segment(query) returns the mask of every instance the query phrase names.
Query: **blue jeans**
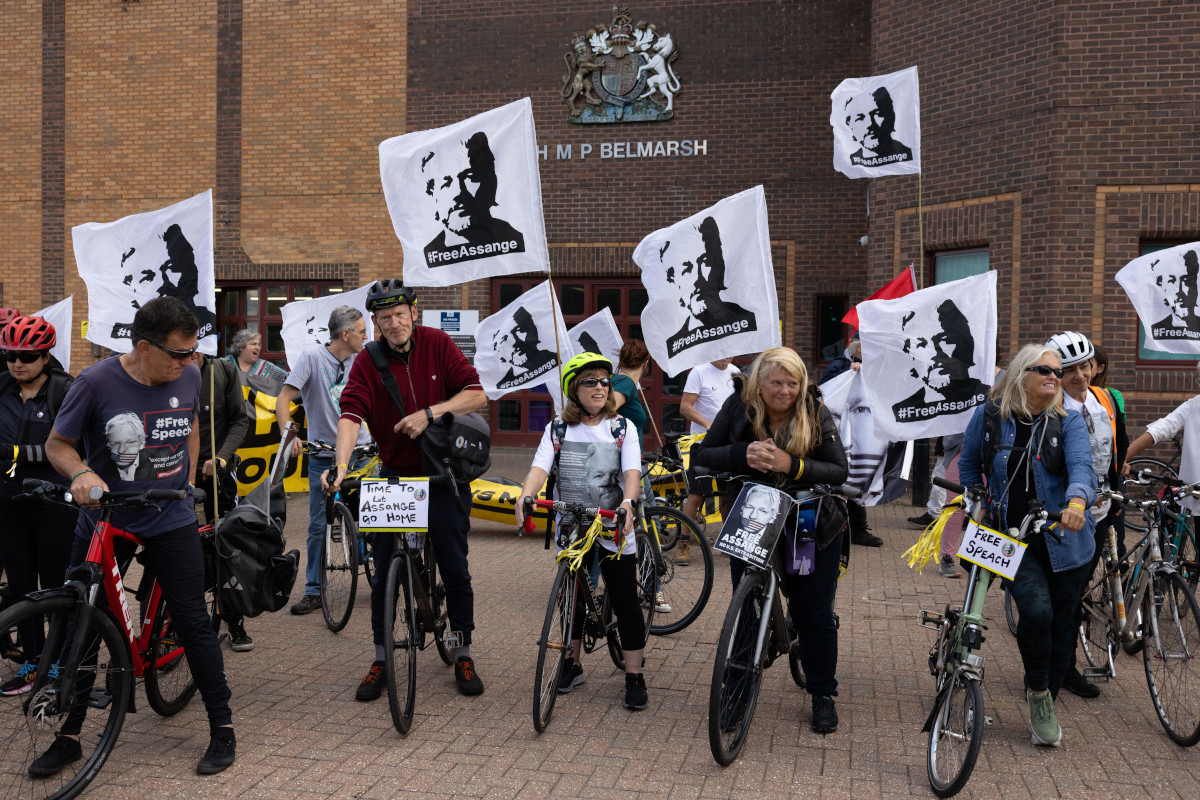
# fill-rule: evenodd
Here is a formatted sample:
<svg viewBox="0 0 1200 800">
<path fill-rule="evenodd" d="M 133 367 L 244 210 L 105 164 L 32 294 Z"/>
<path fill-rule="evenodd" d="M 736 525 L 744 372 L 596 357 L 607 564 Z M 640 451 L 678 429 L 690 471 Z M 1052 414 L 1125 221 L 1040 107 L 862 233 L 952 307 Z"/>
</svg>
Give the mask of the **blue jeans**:
<svg viewBox="0 0 1200 800">
<path fill-rule="evenodd" d="M 325 494 L 321 484 L 322 473 L 333 467 L 333 456 L 316 457 L 310 456 L 308 463 L 309 495 L 309 509 L 310 519 L 307 534 L 307 551 L 305 595 L 316 596 L 320 594 L 319 586 L 320 574 L 321 554 L 326 522 L 326 511 Z M 361 456 L 352 456 L 349 469 L 353 471 L 366 463 L 367 459 Z"/>
</svg>

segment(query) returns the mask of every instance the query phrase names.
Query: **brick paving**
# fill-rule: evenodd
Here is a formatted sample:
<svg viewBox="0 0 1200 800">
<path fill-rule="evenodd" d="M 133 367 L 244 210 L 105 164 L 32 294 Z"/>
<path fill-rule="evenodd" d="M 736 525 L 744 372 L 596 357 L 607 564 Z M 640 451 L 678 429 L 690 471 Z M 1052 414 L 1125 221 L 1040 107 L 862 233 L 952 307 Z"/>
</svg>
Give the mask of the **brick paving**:
<svg viewBox="0 0 1200 800">
<path fill-rule="evenodd" d="M 621 708 L 623 681 L 603 650 L 584 658 L 588 682 L 558 701 L 548 731 L 538 736 L 530 720 L 535 650 L 554 569 L 539 536 L 519 538 L 511 526 L 477 522 L 472 531 L 471 559 L 477 603 L 474 654 L 487 691 L 478 698 L 462 698 L 433 648 L 419 654 L 416 717 L 407 738 L 395 733 L 385 699 L 367 704 L 355 702 L 354 691 L 371 660 L 369 609 L 362 594 L 346 630 L 330 634 L 318 613 L 299 618 L 283 612 L 247 621 L 256 649 L 246 654 L 224 650 L 238 737 L 238 761 L 221 776 L 197 777 L 193 767 L 207 744 L 206 719 L 198 697 L 176 718 L 162 719 L 149 709 L 139 688 L 139 713 L 129 716 L 117 748 L 85 797 L 298 800 L 312 798 L 629 798 L 928 797 L 922 726 L 934 693 L 926 658 L 934 633 L 915 624 L 918 608 L 937 610 L 961 599 L 965 582 L 910 571 L 900 556 L 918 535 L 904 521 L 915 509 L 902 502 L 870 511 L 871 523 L 886 543 L 880 549 L 853 548 L 850 572 L 840 584 L 839 731 L 826 737 L 811 733 L 808 698 L 794 686 L 782 661 L 768 671 L 747 744 L 738 762 L 722 769 L 711 758 L 707 737 L 707 704 L 713 652 L 730 591 L 726 561 L 719 557 L 715 590 L 704 615 L 685 632 L 652 641 L 646 658 L 650 708 L 635 714 Z M 1194 798 L 1200 796 L 1198 754 L 1170 743 L 1159 725 L 1147 692 L 1140 657 L 1119 656 L 1117 680 L 1104 685 L 1100 699 L 1085 701 L 1064 692 L 1057 705 L 1065 742 L 1057 751 L 1030 745 L 1017 649 L 1004 624 L 999 592 L 989 598 L 984 701 L 990 718 L 976 772 L 961 796 L 986 798 L 1107 797 Z M 520 480 L 529 456 L 524 450 L 497 453 L 497 472 Z M 292 499 L 287 534 L 294 546 L 303 538 L 305 501 Z"/>
</svg>

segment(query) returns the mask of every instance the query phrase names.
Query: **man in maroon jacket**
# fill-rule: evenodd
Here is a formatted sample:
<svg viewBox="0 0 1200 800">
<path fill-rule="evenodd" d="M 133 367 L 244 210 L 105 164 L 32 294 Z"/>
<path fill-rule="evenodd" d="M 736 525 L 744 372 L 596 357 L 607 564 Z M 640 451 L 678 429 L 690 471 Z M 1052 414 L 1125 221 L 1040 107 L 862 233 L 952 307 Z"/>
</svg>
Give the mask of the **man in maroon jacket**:
<svg viewBox="0 0 1200 800">
<path fill-rule="evenodd" d="M 361 424 L 366 423 L 377 441 L 382 464 L 381 477 L 428 476 L 422 468 L 419 438 L 435 416 L 450 412 L 462 414 L 477 411 L 487 404 L 478 374 L 449 336 L 440 330 L 416 326 L 416 292 L 396 279 L 374 282 L 368 292 L 367 307 L 382 338 L 390 373 L 395 377 L 405 409 L 404 417 L 382 382 L 380 373 L 369 356 L 355 359 L 340 400 L 335 466 L 331 490 L 340 488 Z M 455 677 L 462 695 L 478 695 L 484 690 L 470 653 L 473 626 L 473 594 L 468 564 L 469 517 L 459 511 L 448 486 L 438 483 L 430 486 L 429 532 L 445 588 L 450 627 L 462 637 L 455 654 Z M 381 578 L 372 589 L 371 612 L 376 658 L 355 695 L 362 702 L 379 698 L 385 685 L 384 664 L 385 646 L 391 646 L 390 633 L 383 630 L 385 580 Z M 373 555 L 377 566 L 390 563 L 394 545 L 393 536 L 376 536 Z M 471 505 L 469 484 L 459 486 L 465 509 Z"/>
</svg>

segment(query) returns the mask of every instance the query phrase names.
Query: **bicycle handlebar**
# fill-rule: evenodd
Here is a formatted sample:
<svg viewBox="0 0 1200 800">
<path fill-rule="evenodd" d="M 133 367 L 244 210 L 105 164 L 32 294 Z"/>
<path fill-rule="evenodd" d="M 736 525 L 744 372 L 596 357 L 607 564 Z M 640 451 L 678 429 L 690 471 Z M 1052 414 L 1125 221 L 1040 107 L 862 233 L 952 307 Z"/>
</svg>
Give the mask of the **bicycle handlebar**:
<svg viewBox="0 0 1200 800">
<path fill-rule="evenodd" d="M 151 505 L 155 501 L 183 500 L 187 498 L 187 490 L 152 489 L 136 491 L 105 492 L 95 485 L 88 493 L 91 500 L 102 503 L 124 505 Z M 30 497 L 75 504 L 75 500 L 67 487 L 47 481 L 29 478 L 22 482 L 23 492 Z M 198 487 L 193 491 L 202 492 Z M 199 499 L 203 502 L 203 494 Z"/>
<path fill-rule="evenodd" d="M 616 512 L 597 507 L 588 507 L 580 504 L 557 500 L 556 501 L 537 499 L 527 496 L 524 500 L 524 516 L 523 529 L 525 533 L 533 533 L 534 527 L 533 508 L 535 504 L 539 507 L 560 513 L 591 518 L 599 516 L 605 519 L 616 519 L 619 530 L 623 530 L 628 509 L 620 508 Z"/>
</svg>

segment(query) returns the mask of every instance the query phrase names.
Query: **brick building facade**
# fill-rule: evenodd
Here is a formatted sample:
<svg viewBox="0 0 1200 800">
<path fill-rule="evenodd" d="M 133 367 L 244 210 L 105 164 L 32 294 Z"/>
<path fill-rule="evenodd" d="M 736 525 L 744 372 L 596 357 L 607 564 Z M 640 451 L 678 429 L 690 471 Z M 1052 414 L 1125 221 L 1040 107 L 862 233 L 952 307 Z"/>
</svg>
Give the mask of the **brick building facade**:
<svg viewBox="0 0 1200 800">
<path fill-rule="evenodd" d="M 69 294 L 85 299 L 70 247 L 70 227 L 165 206 L 211 187 L 215 190 L 217 270 L 229 326 L 248 320 L 250 291 L 260 317 L 288 299 L 398 273 L 402 259 L 379 187 L 377 144 L 398 133 L 440 126 L 524 96 L 532 98 L 538 134 L 547 232 L 555 281 L 589 310 L 619 295 L 629 326 L 639 278 L 629 256 L 640 237 L 751 185 L 765 186 L 784 337 L 810 362 L 818 359 L 821 312 L 861 298 L 911 262 L 933 279 L 930 256 L 953 251 L 986 251 L 988 265 L 999 272 L 1002 358 L 1018 345 L 1069 326 L 1093 333 L 1111 347 L 1113 384 L 1127 390 L 1135 427 L 1191 395 L 1191 367 L 1138 357 L 1136 316 L 1111 276 L 1149 244 L 1200 239 L 1200 145 L 1195 142 L 1197 66 L 1185 46 L 1200 34 L 1200 11 L 1177 0 L 1152 0 L 1119 10 L 1100 2 L 825 0 L 629 4 L 631 15 L 675 36 L 682 87 L 670 122 L 574 126 L 559 95 L 571 35 L 611 20 L 611 9 L 525 0 L 506 4 L 362 2 L 7 0 L 0 100 L 5 106 L 0 209 L 0 291 L 5 304 L 33 310 Z M 920 65 L 924 175 L 851 181 L 832 170 L 828 94 L 843 77 L 885 73 L 913 64 Z M 482 281 L 421 293 L 425 308 L 493 310 L 509 288 Z M 702 155 L 599 158 L 604 142 L 702 141 Z M 656 412 L 669 416 L 676 385 L 655 374 L 647 384 Z M 517 407 L 493 404 L 493 423 L 502 412 L 528 430 L 534 396 L 523 394 Z M 76 346 L 75 369 L 90 361 L 85 346 Z M 86 317 L 86 302 L 76 302 L 77 323 Z"/>
</svg>

